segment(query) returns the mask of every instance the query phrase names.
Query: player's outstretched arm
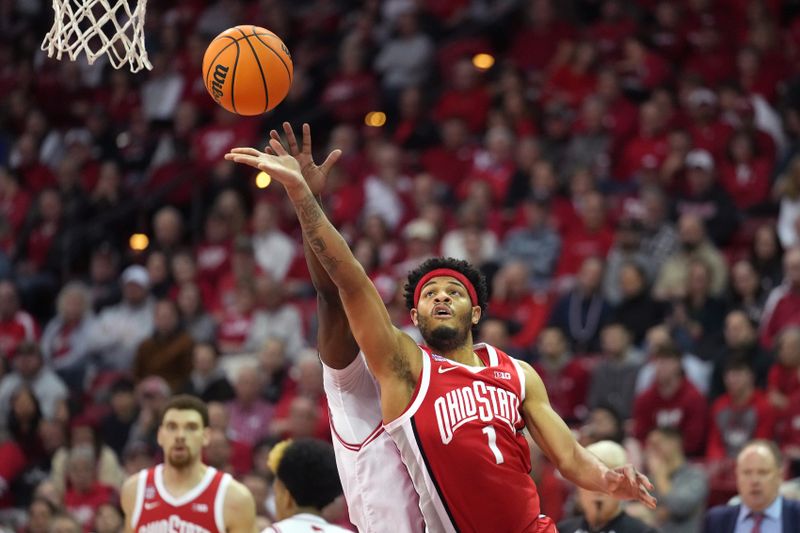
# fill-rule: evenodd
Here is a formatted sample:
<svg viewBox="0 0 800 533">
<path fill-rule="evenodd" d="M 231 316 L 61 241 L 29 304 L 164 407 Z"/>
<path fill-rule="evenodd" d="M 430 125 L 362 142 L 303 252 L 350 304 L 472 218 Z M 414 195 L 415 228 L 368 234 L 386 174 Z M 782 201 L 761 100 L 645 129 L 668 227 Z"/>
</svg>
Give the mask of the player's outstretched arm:
<svg viewBox="0 0 800 533">
<path fill-rule="evenodd" d="M 226 492 L 223 504 L 223 517 L 226 530 L 226 533 L 258 533 L 256 530 L 256 510 L 254 498 L 248 489 L 241 483 L 235 480 L 231 480 Z"/>
<path fill-rule="evenodd" d="M 142 473 L 140 472 L 129 477 L 123 484 L 120 493 L 120 501 L 124 516 L 124 533 L 133 533 L 133 526 L 132 521 L 135 504 L 137 488 L 139 477 Z"/>
<path fill-rule="evenodd" d="M 354 338 L 336 285 L 328 274 L 311 248 L 308 240 L 304 236 L 303 241 L 304 253 L 313 284 L 317 292 L 318 331 L 317 340 L 320 357 L 323 363 L 332 368 L 339 369 L 347 367 L 358 354 L 359 348 Z M 298 147 L 296 136 L 289 122 L 283 122 L 283 128 L 286 140 L 285 148 L 300 164 L 301 172 L 317 202 L 321 205 L 320 196 L 324 189 L 328 174 L 342 153 L 336 150 L 330 153 L 322 164 L 318 165 L 314 162 L 311 147 L 311 132 L 308 123 L 303 126 L 302 146 Z M 273 129 L 270 133 L 271 138 L 280 143 L 280 135 Z"/>
<path fill-rule="evenodd" d="M 367 357 L 371 368 L 382 385 L 411 384 L 412 390 L 421 366 L 421 356 L 415 341 L 392 325 L 388 312 L 373 284 L 345 241 L 327 218 L 303 177 L 298 161 L 286 152 L 280 143 L 271 138 L 270 147 L 275 155 L 261 152 L 252 148 L 235 148 L 224 157 L 234 162 L 246 164 L 264 171 L 284 186 L 298 216 L 304 237 L 326 271 L 337 287 L 355 339 Z"/>
<path fill-rule="evenodd" d="M 536 443 L 566 479 L 585 489 L 607 493 L 623 500 L 638 500 L 651 508 L 655 508 L 656 501 L 648 491 L 654 489 L 647 477 L 635 470 L 631 464 L 611 470 L 577 442 L 566 424 L 552 408 L 542 380 L 530 365 L 520 361 L 525 377 L 525 400 L 522 407 L 526 425 Z"/>
</svg>

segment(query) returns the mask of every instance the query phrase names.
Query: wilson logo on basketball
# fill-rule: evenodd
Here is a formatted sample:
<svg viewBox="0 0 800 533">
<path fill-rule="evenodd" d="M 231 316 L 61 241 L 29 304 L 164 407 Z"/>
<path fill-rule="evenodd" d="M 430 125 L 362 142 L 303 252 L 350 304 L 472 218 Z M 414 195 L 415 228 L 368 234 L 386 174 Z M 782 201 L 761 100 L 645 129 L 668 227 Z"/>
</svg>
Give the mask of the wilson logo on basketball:
<svg viewBox="0 0 800 533">
<path fill-rule="evenodd" d="M 223 86 L 229 70 L 229 67 L 221 65 L 216 65 L 213 77 L 211 90 L 215 101 L 219 101 L 219 100 L 224 94 L 222 90 Z"/>
</svg>

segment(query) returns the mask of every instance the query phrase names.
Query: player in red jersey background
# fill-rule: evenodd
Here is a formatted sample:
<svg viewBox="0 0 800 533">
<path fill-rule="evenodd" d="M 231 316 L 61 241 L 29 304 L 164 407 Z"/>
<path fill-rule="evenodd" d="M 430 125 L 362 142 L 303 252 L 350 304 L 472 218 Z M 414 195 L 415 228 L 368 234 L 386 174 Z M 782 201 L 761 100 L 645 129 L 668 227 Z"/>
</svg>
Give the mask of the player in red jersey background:
<svg viewBox="0 0 800 533">
<path fill-rule="evenodd" d="M 125 533 L 166 533 L 170 531 L 182 531 L 186 533 L 255 533 L 255 502 L 249 490 L 230 476 L 202 463 L 201 458 L 202 449 L 209 442 L 208 411 L 206 405 L 198 398 L 186 395 L 179 395 L 172 398 L 164 409 L 158 432 L 158 442 L 163 451 L 164 463 L 131 476 L 124 484 L 121 491 L 121 501 L 125 516 Z"/>
<path fill-rule="evenodd" d="M 259 168 L 284 185 L 311 248 L 337 286 L 354 336 L 380 385 L 383 419 L 404 458 L 418 493 L 427 528 L 430 532 L 473 531 L 555 532 L 552 521 L 539 515 L 535 486 L 528 474 L 531 463 L 520 458 L 528 449 L 520 435 L 525 426 L 539 446 L 566 478 L 582 487 L 610 494 L 621 499 L 637 499 L 655 508 L 648 479 L 629 466 L 611 470 L 577 443 L 565 423 L 551 408 L 542 381 L 529 365 L 514 360 L 490 346 L 472 347 L 472 327 L 478 324 L 487 300 L 485 282 L 479 272 L 463 261 L 441 260 L 428 263 L 409 284 L 412 319 L 429 347 L 424 350 L 407 334 L 394 327 L 380 295 L 340 234 L 326 217 L 302 175 L 300 165 L 275 138 L 270 140 L 271 155 L 251 148 L 236 148 L 225 159 Z M 446 473 L 433 460 L 478 458 L 480 452 L 480 461 L 451 461 Z M 449 432 L 435 426 L 445 413 L 451 414 Z M 456 483 L 467 478 L 451 472 L 455 468 L 469 473 L 469 483 Z M 487 440 L 477 447 L 478 433 Z M 513 470 L 514 482 L 506 481 Z M 480 500 L 481 506 L 465 503 Z M 470 438 L 456 438 L 457 432 Z M 448 485 L 439 483 L 446 476 Z"/>
</svg>

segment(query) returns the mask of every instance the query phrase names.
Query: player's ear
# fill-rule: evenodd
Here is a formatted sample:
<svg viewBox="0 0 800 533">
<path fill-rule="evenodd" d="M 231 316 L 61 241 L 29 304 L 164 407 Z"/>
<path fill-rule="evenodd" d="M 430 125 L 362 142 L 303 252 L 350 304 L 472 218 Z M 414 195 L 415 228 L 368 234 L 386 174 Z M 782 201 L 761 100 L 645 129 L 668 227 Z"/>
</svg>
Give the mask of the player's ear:
<svg viewBox="0 0 800 533">
<path fill-rule="evenodd" d="M 478 324 L 480 320 L 482 315 L 482 311 L 480 306 L 473 306 L 472 309 L 472 318 L 471 320 L 473 325 L 477 325 Z"/>
<path fill-rule="evenodd" d="M 207 426 L 203 428 L 203 447 L 207 447 L 210 442 L 210 436 L 211 428 Z"/>
<path fill-rule="evenodd" d="M 412 322 L 414 326 L 418 326 L 418 314 L 417 310 L 414 308 L 410 310 L 410 315 Z"/>
</svg>

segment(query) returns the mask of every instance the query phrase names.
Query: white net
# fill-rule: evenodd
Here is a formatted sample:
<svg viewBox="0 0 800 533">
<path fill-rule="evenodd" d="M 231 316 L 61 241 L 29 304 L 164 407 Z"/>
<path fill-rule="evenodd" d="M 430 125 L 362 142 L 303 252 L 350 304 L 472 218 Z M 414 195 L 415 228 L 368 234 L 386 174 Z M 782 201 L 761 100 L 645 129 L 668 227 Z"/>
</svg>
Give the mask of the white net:
<svg viewBox="0 0 800 533">
<path fill-rule="evenodd" d="M 144 25 L 147 0 L 53 0 L 55 15 L 54 23 L 44 40 L 41 47 L 50 56 L 60 60 L 65 53 L 73 62 L 81 52 L 84 51 L 90 65 L 99 57 L 106 53 L 112 66 L 118 69 L 128 64 L 133 73 L 145 68 L 152 69 L 144 43 Z M 135 3 L 135 7 L 131 11 L 131 3 Z"/>
</svg>

